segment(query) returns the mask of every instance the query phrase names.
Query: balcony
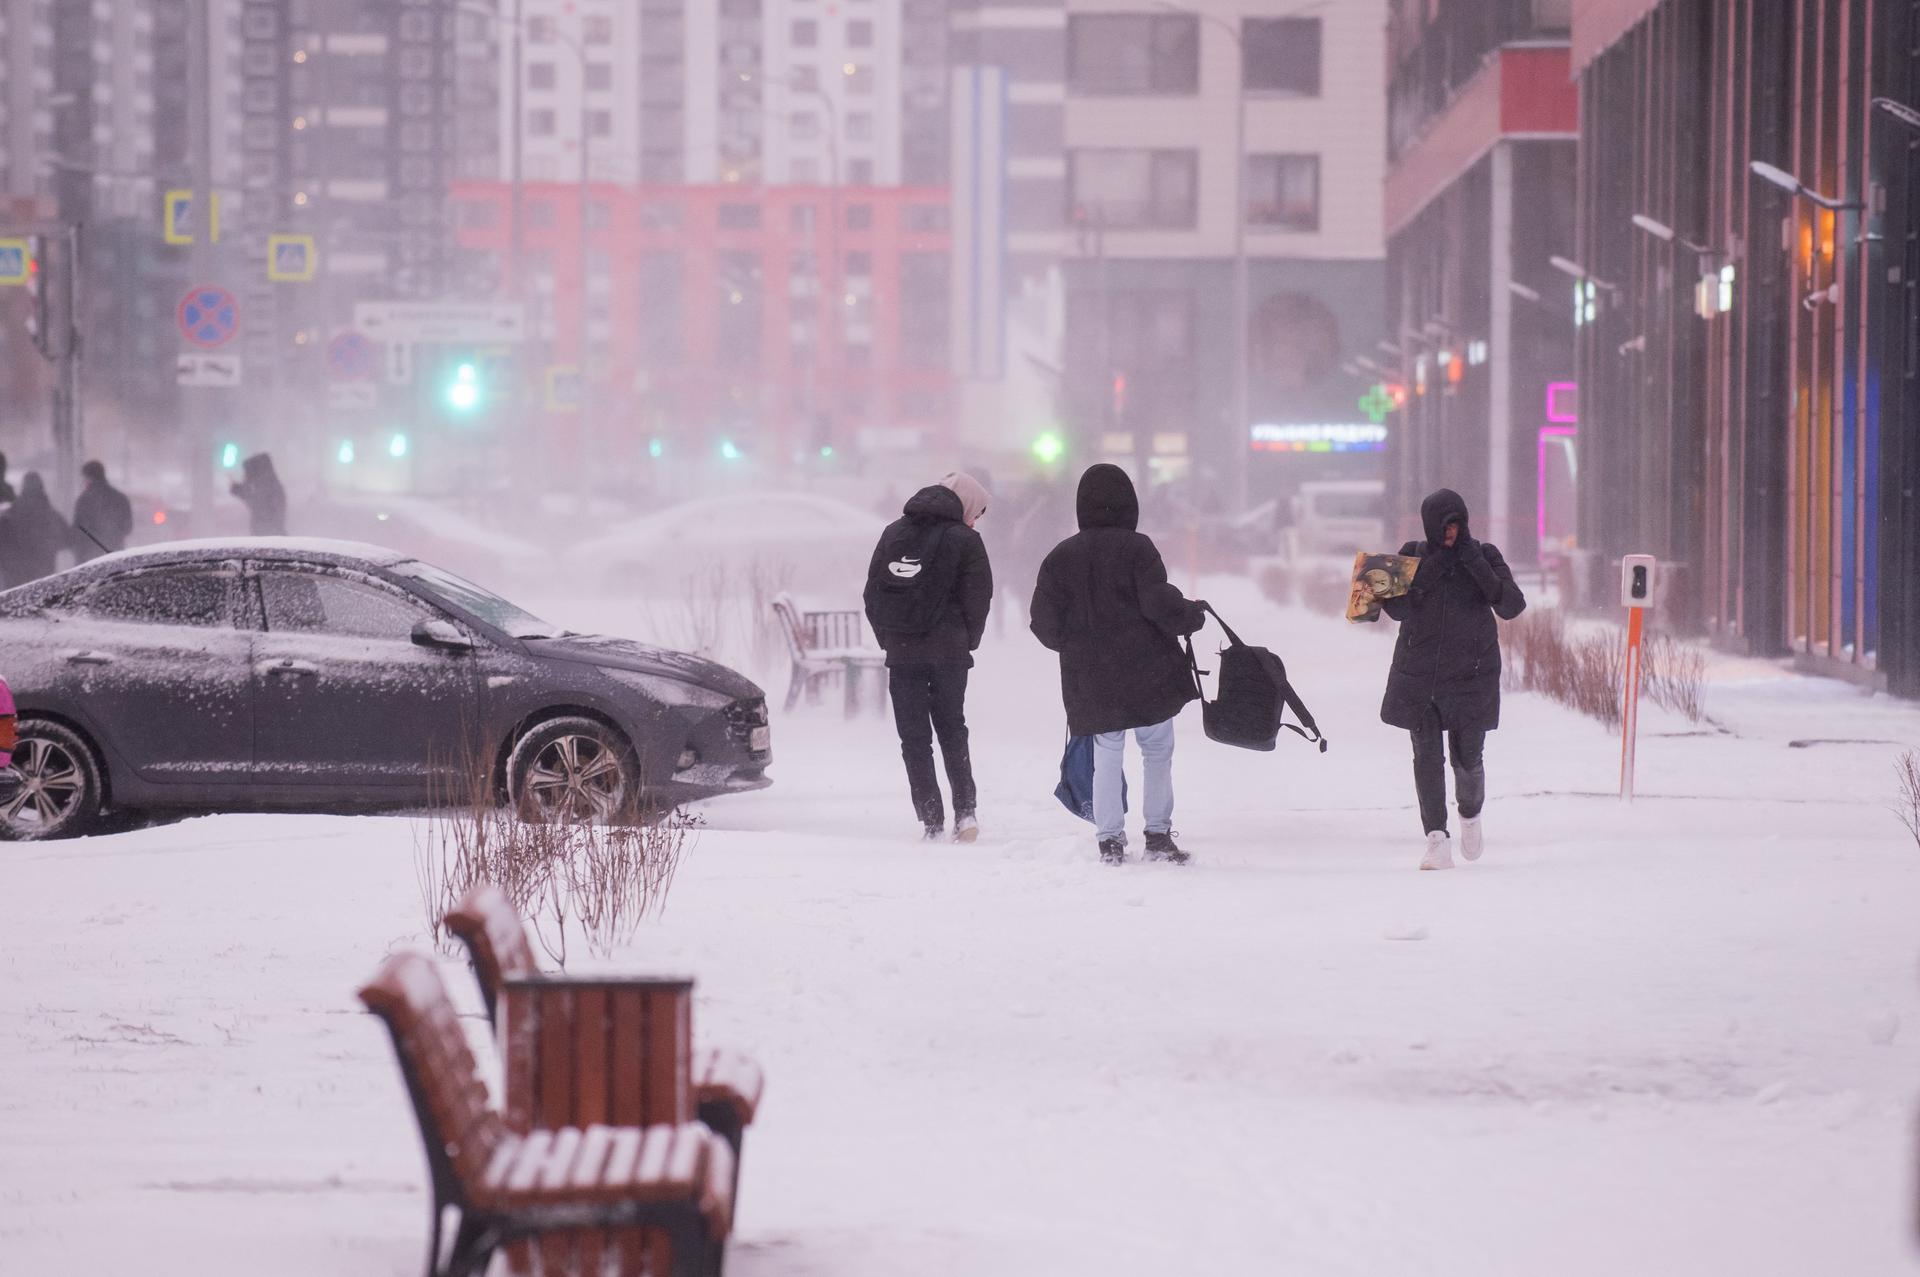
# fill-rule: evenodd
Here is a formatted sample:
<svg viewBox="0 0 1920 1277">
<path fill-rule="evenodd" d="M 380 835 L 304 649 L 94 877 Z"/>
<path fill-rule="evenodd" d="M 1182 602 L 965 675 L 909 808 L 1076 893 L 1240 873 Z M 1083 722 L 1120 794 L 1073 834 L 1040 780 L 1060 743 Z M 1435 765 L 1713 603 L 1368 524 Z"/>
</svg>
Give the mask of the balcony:
<svg viewBox="0 0 1920 1277">
<path fill-rule="evenodd" d="M 1389 56 L 1393 71 L 1389 89 L 1389 159 L 1393 160 L 1421 137 L 1500 47 L 1514 43 L 1567 41 L 1570 32 L 1572 0 L 1442 0 L 1431 20 L 1424 20 L 1430 0 L 1393 0 L 1389 21 Z"/>
</svg>

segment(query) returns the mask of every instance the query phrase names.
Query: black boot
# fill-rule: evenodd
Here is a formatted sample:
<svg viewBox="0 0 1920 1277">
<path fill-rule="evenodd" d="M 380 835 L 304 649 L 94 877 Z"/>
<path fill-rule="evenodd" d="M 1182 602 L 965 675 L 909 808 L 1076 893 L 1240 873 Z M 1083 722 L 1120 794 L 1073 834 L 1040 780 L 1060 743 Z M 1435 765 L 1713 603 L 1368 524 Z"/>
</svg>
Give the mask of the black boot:
<svg viewBox="0 0 1920 1277">
<path fill-rule="evenodd" d="M 945 839 L 946 835 L 944 820 L 939 821 L 927 821 L 924 826 L 924 841 L 940 841 Z"/>
<path fill-rule="evenodd" d="M 1171 832 L 1157 833 L 1149 831 L 1145 836 L 1145 859 L 1154 862 L 1163 862 L 1177 864 L 1187 864 L 1191 858 L 1189 854 L 1178 847 Z"/>
<path fill-rule="evenodd" d="M 1125 853 L 1125 843 L 1123 838 L 1106 838 L 1099 840 L 1098 845 L 1100 857 L 1104 864 L 1117 865 L 1124 863 Z"/>
</svg>

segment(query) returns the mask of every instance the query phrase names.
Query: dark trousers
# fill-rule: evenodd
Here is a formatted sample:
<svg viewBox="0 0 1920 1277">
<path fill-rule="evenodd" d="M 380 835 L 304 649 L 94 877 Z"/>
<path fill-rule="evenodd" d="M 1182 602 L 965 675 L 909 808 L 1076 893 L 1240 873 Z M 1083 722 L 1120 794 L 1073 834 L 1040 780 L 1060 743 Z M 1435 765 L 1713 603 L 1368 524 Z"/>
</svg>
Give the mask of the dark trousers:
<svg viewBox="0 0 1920 1277">
<path fill-rule="evenodd" d="M 1429 702 L 1420 726 L 1411 733 L 1415 784 L 1424 831 L 1445 833 L 1448 829 L 1444 767 L 1450 756 L 1454 773 L 1457 807 L 1463 819 L 1476 817 L 1483 807 L 1485 792 L 1483 756 L 1486 730 L 1459 730 L 1443 732 L 1437 707 Z"/>
<path fill-rule="evenodd" d="M 969 668 L 954 661 L 889 668 L 889 689 L 914 809 L 923 825 L 945 827 L 944 808 L 934 766 L 932 743 L 937 734 L 945 765 L 956 817 L 974 814 L 976 802 L 964 705 Z"/>
</svg>

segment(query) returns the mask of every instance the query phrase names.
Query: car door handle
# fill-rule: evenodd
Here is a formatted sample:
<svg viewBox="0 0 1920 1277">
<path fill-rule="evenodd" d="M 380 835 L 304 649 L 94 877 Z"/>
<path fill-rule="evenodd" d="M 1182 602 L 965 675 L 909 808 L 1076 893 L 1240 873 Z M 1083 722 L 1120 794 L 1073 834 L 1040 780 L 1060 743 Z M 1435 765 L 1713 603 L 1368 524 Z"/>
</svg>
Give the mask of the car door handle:
<svg viewBox="0 0 1920 1277">
<path fill-rule="evenodd" d="M 102 666 L 112 664 L 115 659 L 111 654 L 92 650 L 80 650 L 68 654 L 66 659 L 69 664 Z"/>
<path fill-rule="evenodd" d="M 304 661 L 287 659 L 264 663 L 259 668 L 262 674 L 270 677 L 283 676 L 311 677 L 319 674 L 317 665 Z"/>
</svg>

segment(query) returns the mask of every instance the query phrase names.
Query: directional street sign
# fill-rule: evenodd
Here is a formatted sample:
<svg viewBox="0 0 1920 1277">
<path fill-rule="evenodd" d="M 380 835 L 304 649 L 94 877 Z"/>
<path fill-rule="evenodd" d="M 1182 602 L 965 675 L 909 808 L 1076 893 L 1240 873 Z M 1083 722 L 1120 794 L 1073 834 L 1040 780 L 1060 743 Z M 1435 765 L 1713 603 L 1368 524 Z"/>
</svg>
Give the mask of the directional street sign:
<svg viewBox="0 0 1920 1277">
<path fill-rule="evenodd" d="M 232 340 L 239 328 L 237 302 L 231 293 L 218 286 L 205 285 L 190 289 L 179 304 L 177 316 L 180 331 L 189 342 L 204 348 L 217 348 Z"/>
<path fill-rule="evenodd" d="M 520 305 L 488 303 L 359 303 L 354 310 L 354 327 L 375 340 L 393 342 L 453 342 L 518 343 L 525 339 L 525 311 Z"/>
<path fill-rule="evenodd" d="M 374 410 L 378 405 L 378 390 L 374 385 L 363 382 L 332 384 L 328 388 L 328 405 L 332 410 L 346 411 Z"/>
<path fill-rule="evenodd" d="M 0 285 L 24 285 L 30 282 L 32 271 L 31 241 L 25 239 L 7 238 L 0 240 Z"/>
<path fill-rule="evenodd" d="M 188 387 L 234 387 L 241 384 L 241 361 L 240 357 L 193 352 L 182 352 L 176 357 L 177 384 Z"/>
<path fill-rule="evenodd" d="M 308 282 L 314 279 L 317 268 L 317 254 L 314 236 L 301 234 L 275 234 L 268 237 L 268 276 L 272 282 Z"/>
<path fill-rule="evenodd" d="M 378 346 L 361 333 L 350 331 L 336 335 L 326 349 L 326 363 L 330 376 L 339 382 L 358 382 L 370 380 L 378 374 L 380 362 Z"/>
</svg>

